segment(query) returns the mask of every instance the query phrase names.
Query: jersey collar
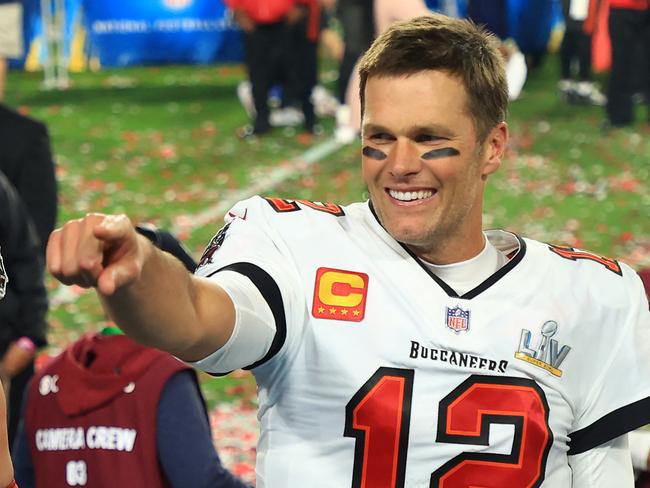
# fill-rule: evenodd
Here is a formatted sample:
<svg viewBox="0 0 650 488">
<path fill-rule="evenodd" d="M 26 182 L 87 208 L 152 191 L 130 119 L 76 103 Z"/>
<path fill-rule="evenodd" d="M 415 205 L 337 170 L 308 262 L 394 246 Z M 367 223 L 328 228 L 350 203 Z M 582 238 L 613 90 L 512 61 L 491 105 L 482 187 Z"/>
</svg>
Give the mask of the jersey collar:
<svg viewBox="0 0 650 488">
<path fill-rule="evenodd" d="M 406 252 L 424 272 L 432 278 L 448 296 L 455 298 L 470 299 L 475 297 L 495 284 L 521 262 L 526 253 L 526 243 L 521 237 L 513 233 L 501 230 L 491 231 L 486 231 L 487 236 L 496 248 L 503 252 L 505 252 L 509 259 L 507 263 L 478 285 L 464 294 L 460 295 L 454 290 L 443 280 L 431 272 L 429 268 L 404 244 L 394 239 L 385 229 L 380 222 L 372 203 L 369 199 L 367 202 L 372 218 L 373 227 L 380 233 L 386 242 L 390 244 L 393 248 Z"/>
</svg>

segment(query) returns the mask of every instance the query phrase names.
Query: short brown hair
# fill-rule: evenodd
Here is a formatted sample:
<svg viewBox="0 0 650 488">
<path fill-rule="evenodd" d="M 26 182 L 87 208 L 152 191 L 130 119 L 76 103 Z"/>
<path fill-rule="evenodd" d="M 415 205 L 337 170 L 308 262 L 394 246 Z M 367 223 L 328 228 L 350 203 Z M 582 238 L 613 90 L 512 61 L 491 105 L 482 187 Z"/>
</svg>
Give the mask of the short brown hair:
<svg viewBox="0 0 650 488">
<path fill-rule="evenodd" d="M 468 96 L 470 113 L 473 118 L 479 141 L 483 141 L 493 127 L 506 119 L 508 92 L 503 58 L 499 50 L 499 42 L 494 35 L 468 20 L 454 19 L 438 14 L 433 14 L 395 23 L 377 38 L 362 58 L 359 66 L 361 107 L 362 115 L 364 110 L 365 87 L 369 77 L 395 76 L 408 75 L 427 70 L 442 70 L 462 80 Z"/>
</svg>

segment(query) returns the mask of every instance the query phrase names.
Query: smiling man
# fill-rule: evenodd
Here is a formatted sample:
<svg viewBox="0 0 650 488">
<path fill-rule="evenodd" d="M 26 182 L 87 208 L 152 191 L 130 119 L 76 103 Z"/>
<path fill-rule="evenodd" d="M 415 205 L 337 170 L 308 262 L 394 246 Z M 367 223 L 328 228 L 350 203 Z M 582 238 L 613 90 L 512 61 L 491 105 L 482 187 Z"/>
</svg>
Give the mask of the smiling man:
<svg viewBox="0 0 650 488">
<path fill-rule="evenodd" d="M 506 124 L 507 90 L 502 62 L 494 38 L 470 22 L 433 15 L 394 25 L 376 40 L 360 64 L 363 128 L 362 165 L 371 200 L 345 206 L 311 201 L 255 197 L 235 205 L 204 254 L 196 276 L 186 276 L 181 265 L 136 235 L 127 217 L 95 214 L 69 223 L 52 235 L 48 248 L 48 267 L 63 283 L 95 286 L 108 311 L 127 333 L 219 376 L 242 366 L 252 370 L 258 382 L 261 429 L 257 463 L 257 487 L 591 487 L 631 486 L 633 479 L 625 432 L 650 421 L 650 315 L 640 279 L 627 265 L 577 249 L 547 245 L 506 232 L 482 230 L 483 193 L 488 177 L 498 169 L 509 136 Z"/>
</svg>

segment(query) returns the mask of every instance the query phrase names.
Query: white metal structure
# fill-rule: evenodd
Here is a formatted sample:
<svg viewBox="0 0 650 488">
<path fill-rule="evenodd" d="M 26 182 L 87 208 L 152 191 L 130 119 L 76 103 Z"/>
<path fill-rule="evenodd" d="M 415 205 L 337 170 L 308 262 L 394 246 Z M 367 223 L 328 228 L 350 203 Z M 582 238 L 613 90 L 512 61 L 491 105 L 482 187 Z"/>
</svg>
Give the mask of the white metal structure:
<svg viewBox="0 0 650 488">
<path fill-rule="evenodd" d="M 44 40 L 43 49 L 44 87 L 47 89 L 65 89 L 69 87 L 68 66 L 68 58 L 65 43 L 65 30 L 66 26 L 65 15 L 65 0 L 41 0 L 41 16 L 43 28 Z"/>
</svg>

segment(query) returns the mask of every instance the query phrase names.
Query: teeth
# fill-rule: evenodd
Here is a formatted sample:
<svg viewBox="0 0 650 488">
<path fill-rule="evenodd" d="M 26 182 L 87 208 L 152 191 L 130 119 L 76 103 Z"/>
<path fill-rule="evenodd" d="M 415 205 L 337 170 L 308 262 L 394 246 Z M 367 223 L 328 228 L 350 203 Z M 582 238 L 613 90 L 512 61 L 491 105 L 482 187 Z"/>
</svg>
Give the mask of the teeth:
<svg viewBox="0 0 650 488">
<path fill-rule="evenodd" d="M 434 192 L 430 190 L 410 191 L 405 192 L 392 190 L 388 190 L 390 196 L 395 199 L 402 201 L 410 201 L 419 200 L 431 197 Z"/>
</svg>

